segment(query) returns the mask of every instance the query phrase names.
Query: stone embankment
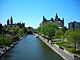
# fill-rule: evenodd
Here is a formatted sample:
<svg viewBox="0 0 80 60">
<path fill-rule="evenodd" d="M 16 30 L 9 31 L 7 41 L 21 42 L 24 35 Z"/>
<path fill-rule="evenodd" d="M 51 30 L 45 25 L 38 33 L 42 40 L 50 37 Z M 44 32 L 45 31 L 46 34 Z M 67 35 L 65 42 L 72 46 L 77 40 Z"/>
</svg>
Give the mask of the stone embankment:
<svg viewBox="0 0 80 60">
<path fill-rule="evenodd" d="M 64 48 L 64 50 L 59 48 L 59 46 L 55 44 L 51 44 L 50 42 L 47 42 L 48 40 L 39 35 L 38 36 L 40 39 L 41 40 L 46 44 L 54 51 L 58 54 L 65 60 L 74 60 L 74 55 L 66 50 Z M 37 35 L 36 33 L 35 35 Z"/>
<path fill-rule="evenodd" d="M 15 42 L 14 42 L 9 46 L 4 46 L 4 48 L 0 48 L 0 57 L 10 50 L 12 48 L 21 40 L 22 40 L 25 35 L 24 36 L 20 38 L 20 39 Z"/>
</svg>

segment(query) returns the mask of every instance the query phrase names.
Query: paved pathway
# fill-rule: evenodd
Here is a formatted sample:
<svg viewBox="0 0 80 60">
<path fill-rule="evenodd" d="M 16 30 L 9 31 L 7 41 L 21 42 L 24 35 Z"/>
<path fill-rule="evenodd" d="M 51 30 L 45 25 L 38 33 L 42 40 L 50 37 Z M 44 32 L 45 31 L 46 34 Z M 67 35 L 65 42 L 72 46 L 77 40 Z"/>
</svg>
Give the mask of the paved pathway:
<svg viewBox="0 0 80 60">
<path fill-rule="evenodd" d="M 62 57 L 64 58 L 62 59 L 69 60 L 74 60 L 74 58 L 73 54 L 69 53 L 68 51 L 60 49 L 56 44 L 51 45 L 51 43 L 46 41 L 48 40 L 43 38 L 44 37 L 39 36 L 40 39 L 45 43 L 53 50 L 57 53 Z"/>
</svg>

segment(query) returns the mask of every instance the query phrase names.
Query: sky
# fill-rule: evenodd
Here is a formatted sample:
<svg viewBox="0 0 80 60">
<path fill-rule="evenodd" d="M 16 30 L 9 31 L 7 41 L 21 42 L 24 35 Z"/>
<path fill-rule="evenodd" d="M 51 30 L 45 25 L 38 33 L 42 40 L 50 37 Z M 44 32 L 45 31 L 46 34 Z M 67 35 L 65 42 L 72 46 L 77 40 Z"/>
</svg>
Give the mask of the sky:
<svg viewBox="0 0 80 60">
<path fill-rule="evenodd" d="M 30 26 L 34 28 L 37 28 L 42 21 L 43 20 L 42 16 L 43 18 L 43 14 L 46 18 L 47 19 L 51 19 L 52 16 L 53 20 L 56 14 L 57 13 L 60 19 L 61 17 L 61 19 L 64 18 L 64 25 L 67 26 L 68 26 L 68 23 L 71 22 L 76 21 L 80 22 L 80 0 L 0 0 L 0 23 L 4 24 L 2 25 L 6 24 L 8 18 L 9 20 L 11 16 L 13 17 L 13 21 L 14 23 L 21 22 L 25 23 L 26 26 Z"/>
</svg>

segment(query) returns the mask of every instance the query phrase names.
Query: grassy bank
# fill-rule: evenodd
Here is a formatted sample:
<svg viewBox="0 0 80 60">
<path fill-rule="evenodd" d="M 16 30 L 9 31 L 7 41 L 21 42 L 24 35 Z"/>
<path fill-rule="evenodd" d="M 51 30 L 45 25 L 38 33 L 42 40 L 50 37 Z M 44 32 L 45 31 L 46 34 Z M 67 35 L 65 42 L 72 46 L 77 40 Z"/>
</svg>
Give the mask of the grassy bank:
<svg viewBox="0 0 80 60">
<path fill-rule="evenodd" d="M 7 26 L 3 26 L 2 30 L 3 29 L 2 35 L 1 33 L 0 36 L 0 48 L 3 48 L 5 46 L 9 46 L 14 42 L 15 42 L 20 39 L 23 35 L 27 34 L 26 30 L 27 32 L 27 28 L 25 27 L 21 27 L 17 25 L 10 25 L 12 26 L 8 25 Z"/>
<path fill-rule="evenodd" d="M 68 51 L 74 54 L 76 54 L 80 55 L 80 51 L 77 50 L 76 52 L 75 49 L 76 48 L 69 46 L 70 45 L 66 42 L 61 42 L 56 44 L 59 46 L 62 46 L 64 48 Z"/>
</svg>

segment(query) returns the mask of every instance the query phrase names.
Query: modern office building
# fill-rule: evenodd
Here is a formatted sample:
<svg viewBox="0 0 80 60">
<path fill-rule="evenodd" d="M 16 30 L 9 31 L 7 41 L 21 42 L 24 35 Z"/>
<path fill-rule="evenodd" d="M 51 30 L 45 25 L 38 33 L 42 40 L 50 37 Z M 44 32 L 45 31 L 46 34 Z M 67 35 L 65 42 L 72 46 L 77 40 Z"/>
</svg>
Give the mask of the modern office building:
<svg viewBox="0 0 80 60">
<path fill-rule="evenodd" d="M 76 21 L 68 23 L 68 28 L 71 29 L 80 29 L 80 22 L 77 22 Z"/>
</svg>

